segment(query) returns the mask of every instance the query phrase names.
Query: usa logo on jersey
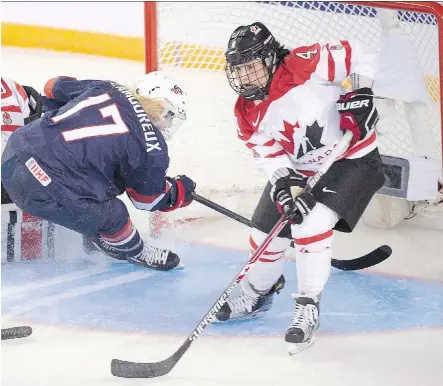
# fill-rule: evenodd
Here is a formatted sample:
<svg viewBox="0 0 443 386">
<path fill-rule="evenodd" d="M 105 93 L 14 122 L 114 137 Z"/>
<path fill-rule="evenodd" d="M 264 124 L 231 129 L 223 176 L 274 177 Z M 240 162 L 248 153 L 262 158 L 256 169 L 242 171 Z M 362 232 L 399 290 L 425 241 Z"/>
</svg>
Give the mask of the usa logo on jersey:
<svg viewBox="0 0 443 386">
<path fill-rule="evenodd" d="M 176 85 L 170 90 L 176 94 L 184 95 L 183 94 L 183 92 L 179 86 Z"/>
</svg>

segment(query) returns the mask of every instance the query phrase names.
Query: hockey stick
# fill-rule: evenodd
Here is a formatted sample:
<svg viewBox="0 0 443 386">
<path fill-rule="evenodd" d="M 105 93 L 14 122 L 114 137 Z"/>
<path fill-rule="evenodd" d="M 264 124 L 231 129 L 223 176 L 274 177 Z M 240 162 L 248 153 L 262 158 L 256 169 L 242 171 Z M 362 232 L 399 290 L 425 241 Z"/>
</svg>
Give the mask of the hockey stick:
<svg viewBox="0 0 443 386">
<path fill-rule="evenodd" d="M 210 323 L 213 317 L 225 303 L 229 295 L 245 275 L 249 269 L 262 254 L 270 243 L 280 232 L 284 227 L 288 221 L 283 214 L 281 217 L 262 243 L 252 255 L 246 264 L 224 292 L 221 295 L 192 332 L 174 354 L 162 361 L 149 363 L 139 363 L 114 359 L 111 361 L 111 373 L 115 376 L 127 378 L 152 378 L 162 376 L 170 372 L 181 358 L 204 330 Z M 334 148 L 329 156 L 321 167 L 309 182 L 303 191 L 311 190 L 319 180 L 335 161 L 348 147 L 353 134 L 347 131 L 339 144 Z"/>
<path fill-rule="evenodd" d="M 392 249 L 386 245 L 382 245 L 369 253 L 360 257 L 349 260 L 331 259 L 331 264 L 334 268 L 347 271 L 360 270 L 374 266 L 386 260 L 392 253 Z M 225 208 L 214 202 L 195 193 L 194 194 L 194 200 L 205 206 L 210 208 L 249 227 L 253 227 L 252 221 L 240 215 Z M 291 247 L 293 247 L 295 243 L 291 242 Z"/>
<path fill-rule="evenodd" d="M 250 268 L 265 250 L 274 237 L 276 237 L 286 224 L 287 222 L 283 214 L 277 223 L 268 235 L 260 247 L 256 250 L 247 263 L 218 299 L 185 341 L 173 355 L 163 361 L 150 363 L 138 363 L 113 359 L 111 363 L 111 373 L 115 376 L 127 378 L 150 378 L 162 376 L 170 372 L 176 364 L 193 343 L 210 323 L 212 318 L 226 302 L 230 294 L 245 275 Z"/>
<path fill-rule="evenodd" d="M 26 337 L 32 334 L 32 328 L 28 326 L 19 326 L 10 328 L 2 329 L 1 330 L 1 340 L 6 340 Z"/>
</svg>

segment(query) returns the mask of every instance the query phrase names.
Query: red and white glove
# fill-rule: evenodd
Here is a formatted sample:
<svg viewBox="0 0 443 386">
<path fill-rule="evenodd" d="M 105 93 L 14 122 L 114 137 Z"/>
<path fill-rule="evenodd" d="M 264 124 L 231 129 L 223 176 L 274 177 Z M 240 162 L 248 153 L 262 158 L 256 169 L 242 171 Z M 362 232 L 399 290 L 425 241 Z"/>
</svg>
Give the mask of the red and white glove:
<svg viewBox="0 0 443 386">
<path fill-rule="evenodd" d="M 337 109 L 340 114 L 340 129 L 344 131 L 350 130 L 353 134 L 353 138 L 350 144 L 351 147 L 357 142 L 365 138 L 370 131 L 375 128 L 375 126 L 379 119 L 378 113 L 375 107 L 373 99 L 373 92 L 371 88 L 365 87 L 366 88 L 361 88 L 341 96 L 337 103 Z"/>
</svg>

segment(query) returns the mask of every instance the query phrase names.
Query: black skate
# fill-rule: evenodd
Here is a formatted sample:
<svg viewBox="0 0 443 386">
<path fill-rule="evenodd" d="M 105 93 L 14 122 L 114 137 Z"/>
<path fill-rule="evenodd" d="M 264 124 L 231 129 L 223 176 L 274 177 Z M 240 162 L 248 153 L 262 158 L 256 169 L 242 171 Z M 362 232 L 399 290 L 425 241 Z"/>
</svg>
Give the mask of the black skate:
<svg viewBox="0 0 443 386">
<path fill-rule="evenodd" d="M 296 299 L 296 302 L 291 323 L 285 334 L 285 340 L 288 344 L 289 354 L 293 355 L 311 346 L 315 341 L 315 333 L 319 326 L 319 301 L 320 295 L 314 298 L 309 297 L 302 295 L 291 295 L 292 298 Z"/>
<path fill-rule="evenodd" d="M 283 274 L 268 292 L 262 293 L 255 290 L 245 277 L 241 283 L 242 290 L 241 294 L 228 300 L 220 309 L 212 320 L 213 323 L 219 323 L 254 319 L 263 316 L 263 314 L 271 308 L 273 300 L 274 293 L 279 293 L 281 289 L 283 289 L 285 282 Z"/>
<path fill-rule="evenodd" d="M 83 241 L 83 246 L 86 253 L 89 254 L 99 251 L 103 252 L 110 257 L 119 260 L 125 260 L 133 264 L 161 271 L 168 271 L 174 269 L 183 269 L 184 267 L 180 262 L 178 255 L 170 251 L 153 246 L 145 244 L 141 252 L 135 256 L 131 256 L 116 249 L 102 238 L 96 237 L 89 238 L 84 236 Z"/>
<path fill-rule="evenodd" d="M 133 264 L 161 271 L 168 271 L 174 269 L 178 270 L 184 268 L 183 264 L 180 263 L 180 259 L 177 254 L 167 250 L 156 247 L 152 245 L 145 245 L 141 253 L 134 257 L 127 257 L 127 260 Z"/>
</svg>

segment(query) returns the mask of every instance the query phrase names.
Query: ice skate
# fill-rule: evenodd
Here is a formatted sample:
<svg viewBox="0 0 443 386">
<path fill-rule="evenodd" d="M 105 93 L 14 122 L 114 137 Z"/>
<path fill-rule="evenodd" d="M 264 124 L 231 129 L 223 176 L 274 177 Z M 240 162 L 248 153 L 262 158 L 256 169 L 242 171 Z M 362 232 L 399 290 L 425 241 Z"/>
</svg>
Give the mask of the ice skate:
<svg viewBox="0 0 443 386">
<path fill-rule="evenodd" d="M 118 260 L 125 260 L 133 264 L 161 271 L 168 271 L 174 269 L 182 269 L 185 267 L 180 262 L 178 255 L 168 250 L 145 244 L 141 252 L 133 256 L 132 256 L 127 252 L 120 251 L 100 237 L 91 237 L 93 238 L 83 237 L 83 246 L 86 253 L 91 254 L 98 251 L 102 251 L 108 256 Z"/>
<path fill-rule="evenodd" d="M 183 269 L 185 265 L 181 264 L 179 256 L 171 251 L 164 249 L 159 248 L 152 245 L 145 245 L 141 253 L 134 257 L 127 257 L 128 261 L 134 264 L 150 268 L 156 270 L 164 271 L 175 270 Z"/>
<path fill-rule="evenodd" d="M 292 295 L 290 296 L 296 300 L 296 302 L 291 323 L 285 334 L 285 340 L 288 344 L 289 355 L 293 355 L 299 353 L 312 345 L 315 341 L 315 333 L 320 324 L 319 319 L 319 303 L 320 295 L 313 298 L 302 295 Z"/>
<path fill-rule="evenodd" d="M 87 255 L 91 255 L 100 251 L 104 253 L 108 256 L 118 260 L 126 260 L 122 253 L 113 249 L 111 245 L 107 243 L 103 240 L 97 237 L 88 237 L 83 234 L 83 250 Z"/>
<path fill-rule="evenodd" d="M 267 292 L 258 291 L 250 284 L 246 277 L 241 283 L 242 293 L 232 298 L 228 299 L 215 316 L 212 323 L 219 323 L 254 319 L 263 316 L 263 314 L 271 308 L 273 300 L 274 293 L 278 293 L 284 287 L 285 281 L 284 277 L 282 275 L 275 284 Z"/>
</svg>

